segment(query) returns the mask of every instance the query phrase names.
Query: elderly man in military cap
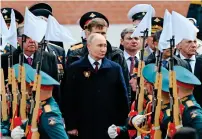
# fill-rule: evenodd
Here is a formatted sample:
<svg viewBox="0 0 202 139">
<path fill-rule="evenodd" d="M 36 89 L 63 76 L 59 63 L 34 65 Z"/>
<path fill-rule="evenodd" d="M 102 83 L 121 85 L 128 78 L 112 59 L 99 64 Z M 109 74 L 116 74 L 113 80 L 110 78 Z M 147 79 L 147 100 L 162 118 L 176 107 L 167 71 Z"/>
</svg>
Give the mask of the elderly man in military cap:
<svg viewBox="0 0 202 139">
<path fill-rule="evenodd" d="M 6 7 L 7 8 L 2 8 L 1 11 L 3 17 L 5 21 L 8 28 L 10 27 L 11 19 L 11 11 L 13 10 L 15 14 L 16 23 L 17 27 L 15 28 L 18 28 L 20 24 L 22 24 L 24 20 L 24 18 L 22 14 L 18 11 L 17 10 L 12 8 Z M 6 53 L 10 52 L 10 46 L 8 43 L 4 49 L 4 52 L 2 53 Z M 11 45 L 12 52 L 16 49 L 12 46 Z"/>
</svg>

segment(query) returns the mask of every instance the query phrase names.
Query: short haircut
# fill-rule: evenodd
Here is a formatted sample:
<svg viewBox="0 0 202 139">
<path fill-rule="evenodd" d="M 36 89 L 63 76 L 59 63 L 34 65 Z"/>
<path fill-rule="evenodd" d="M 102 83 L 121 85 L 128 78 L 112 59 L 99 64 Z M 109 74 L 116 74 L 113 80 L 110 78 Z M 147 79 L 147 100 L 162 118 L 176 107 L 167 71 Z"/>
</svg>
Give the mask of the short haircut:
<svg viewBox="0 0 202 139">
<path fill-rule="evenodd" d="M 92 33 L 92 35 L 91 33 L 87 39 L 87 44 L 93 43 L 92 42 L 94 39 L 98 34 L 99 33 Z"/>
<path fill-rule="evenodd" d="M 89 22 L 85 27 L 85 29 L 87 29 L 91 32 L 93 27 L 99 28 L 108 27 L 108 25 L 106 21 L 104 19 L 100 18 L 95 18 L 90 21 Z"/>
<path fill-rule="evenodd" d="M 131 27 L 127 28 L 125 28 L 121 33 L 121 38 L 124 39 L 125 35 L 129 33 L 133 33 L 135 30 L 135 28 Z"/>
</svg>

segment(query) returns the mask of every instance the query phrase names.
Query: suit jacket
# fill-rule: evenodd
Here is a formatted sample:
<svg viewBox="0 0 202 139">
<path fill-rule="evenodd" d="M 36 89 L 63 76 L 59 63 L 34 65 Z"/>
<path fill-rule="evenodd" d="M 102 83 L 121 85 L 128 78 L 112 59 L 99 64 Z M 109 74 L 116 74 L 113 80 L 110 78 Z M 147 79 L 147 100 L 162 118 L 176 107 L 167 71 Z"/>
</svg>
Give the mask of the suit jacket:
<svg viewBox="0 0 202 139">
<path fill-rule="evenodd" d="M 104 58 L 102 61 L 101 67 L 96 74 L 94 70 L 88 59 L 88 56 L 85 57 L 75 62 L 68 67 L 66 74 L 65 81 L 65 85 L 63 89 L 63 101 L 62 105 L 67 107 L 63 111 L 67 129 L 68 130 L 78 129 L 78 139 L 109 139 L 107 132 L 109 126 L 113 124 L 118 125 L 124 125 L 127 118 L 128 112 L 128 104 L 127 91 L 123 76 L 121 67 L 116 63 Z M 120 138 L 123 136 L 127 139 L 126 135 L 123 134 Z"/>
<path fill-rule="evenodd" d="M 197 57 L 196 58 L 196 62 L 195 67 L 194 74 L 202 83 L 202 55 L 201 55 Z M 195 86 L 194 92 L 193 93 L 196 100 L 200 105 L 202 108 L 202 95 L 201 90 L 202 92 L 202 85 L 198 85 L 200 86 Z"/>
<path fill-rule="evenodd" d="M 43 53 L 43 57 L 41 70 L 43 71 L 55 79 L 58 80 L 58 77 L 57 64 L 55 56 L 44 51 Z M 4 71 L 4 76 L 6 80 L 8 76 L 8 59 L 9 53 L 6 53 L 1 55 L 1 65 Z M 31 66 L 36 69 L 37 63 L 40 59 L 40 54 L 41 54 L 40 50 L 37 50 L 34 54 L 34 56 L 33 61 Z M 19 54 L 21 53 L 21 49 L 19 48 L 13 52 L 13 65 L 19 63 Z M 58 101 L 59 97 L 57 92 L 53 91 L 53 95 L 56 100 L 57 101 Z M 24 56 L 24 63 L 28 63 L 27 59 Z"/>
<path fill-rule="evenodd" d="M 174 59 L 174 65 L 178 65 L 183 67 L 189 70 L 190 72 L 191 70 L 191 68 L 187 62 L 188 61 L 183 60 L 178 57 L 174 55 L 173 57 Z M 145 62 L 145 64 L 155 63 L 156 59 L 155 54 L 155 52 L 154 52 L 150 54 L 147 58 Z M 168 70 L 168 67 L 167 68 Z"/>
</svg>

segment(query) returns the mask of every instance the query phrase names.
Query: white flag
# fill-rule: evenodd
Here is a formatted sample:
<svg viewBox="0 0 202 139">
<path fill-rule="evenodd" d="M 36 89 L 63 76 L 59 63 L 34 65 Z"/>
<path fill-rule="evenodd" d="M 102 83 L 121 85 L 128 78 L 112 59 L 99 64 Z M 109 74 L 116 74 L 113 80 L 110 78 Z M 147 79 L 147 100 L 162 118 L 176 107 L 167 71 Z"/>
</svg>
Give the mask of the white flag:
<svg viewBox="0 0 202 139">
<path fill-rule="evenodd" d="M 161 34 L 160 37 L 158 46 L 160 51 L 162 52 L 164 48 L 165 49 L 170 48 L 170 43 L 169 41 L 172 37 L 172 17 L 168 10 L 166 8 L 164 15 L 163 29 Z"/>
<path fill-rule="evenodd" d="M 2 52 L 7 44 L 6 39 L 5 39 L 7 35 L 8 37 L 8 28 L 3 17 L 1 13 L 0 14 L 0 24 L 1 28 L 0 32 L 0 36 L 2 39 L 2 46 L 0 46 L 0 50 L 2 50 Z"/>
<path fill-rule="evenodd" d="M 57 21 L 53 16 L 49 15 L 48 20 L 47 30 L 45 36 L 45 40 L 52 41 L 66 42 L 66 43 L 70 44 L 74 44 L 77 42 L 74 38 L 73 40 L 72 34 L 69 31 L 69 30 L 64 27 L 65 26 L 60 25 Z"/>
<path fill-rule="evenodd" d="M 38 42 L 41 42 L 46 32 L 47 26 L 47 22 L 39 17 L 37 17 L 30 12 L 26 6 L 25 14 L 24 27 L 24 34 L 34 40 Z"/>
<path fill-rule="evenodd" d="M 14 10 L 12 8 L 11 17 L 11 23 L 9 29 L 9 34 L 7 40 L 7 42 L 15 48 L 17 48 L 17 31 L 16 22 Z"/>
<path fill-rule="evenodd" d="M 138 25 L 134 32 L 132 33 L 131 38 L 136 37 L 143 36 L 143 33 L 141 33 L 147 29 L 148 29 L 148 36 L 151 36 L 151 27 L 152 13 L 153 15 L 152 10 L 152 6 L 151 5 L 147 8 L 149 8 L 148 11 L 141 21 Z"/>
<path fill-rule="evenodd" d="M 2 28 L 3 26 L 2 39 L 2 48 L 5 48 L 6 45 L 9 44 L 13 46 L 15 48 L 17 48 L 17 32 L 16 23 L 15 14 L 13 10 L 11 12 L 11 21 L 10 26 L 7 32 L 7 28 L 6 30 L 7 26 L 5 28 L 5 24 L 3 22 L 2 26 L 3 24 Z"/>
<path fill-rule="evenodd" d="M 172 28 L 173 34 L 175 37 L 175 43 L 176 45 L 182 41 L 184 39 L 192 40 L 192 41 L 196 39 L 197 32 L 199 31 L 187 18 L 180 14 L 174 11 L 172 13 L 172 22 L 173 30 Z"/>
</svg>

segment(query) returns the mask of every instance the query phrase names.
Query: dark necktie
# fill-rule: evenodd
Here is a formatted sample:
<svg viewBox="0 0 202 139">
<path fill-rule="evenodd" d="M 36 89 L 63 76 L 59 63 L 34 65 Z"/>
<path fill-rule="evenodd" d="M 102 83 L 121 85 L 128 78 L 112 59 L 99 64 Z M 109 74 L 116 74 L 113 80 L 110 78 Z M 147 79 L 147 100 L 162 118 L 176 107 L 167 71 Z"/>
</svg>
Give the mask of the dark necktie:
<svg viewBox="0 0 202 139">
<path fill-rule="evenodd" d="M 135 61 L 134 57 L 129 57 L 130 62 L 131 60 L 130 69 L 130 75 L 134 74 L 133 73 L 133 69 L 135 65 L 134 59 Z"/>
<path fill-rule="evenodd" d="M 163 60 L 162 62 L 162 66 L 165 68 L 167 68 L 167 65 L 168 61 L 167 60 Z"/>
<path fill-rule="evenodd" d="M 27 59 L 29 65 L 32 65 L 32 59 L 33 58 L 29 57 Z"/>
<path fill-rule="evenodd" d="M 99 71 L 98 70 L 98 68 L 99 62 L 95 61 L 94 63 L 95 67 L 95 72 Z"/>
<path fill-rule="evenodd" d="M 185 59 L 183 60 L 187 61 L 188 64 L 191 70 L 192 73 L 192 68 L 190 63 L 191 61 L 191 59 Z"/>
</svg>

